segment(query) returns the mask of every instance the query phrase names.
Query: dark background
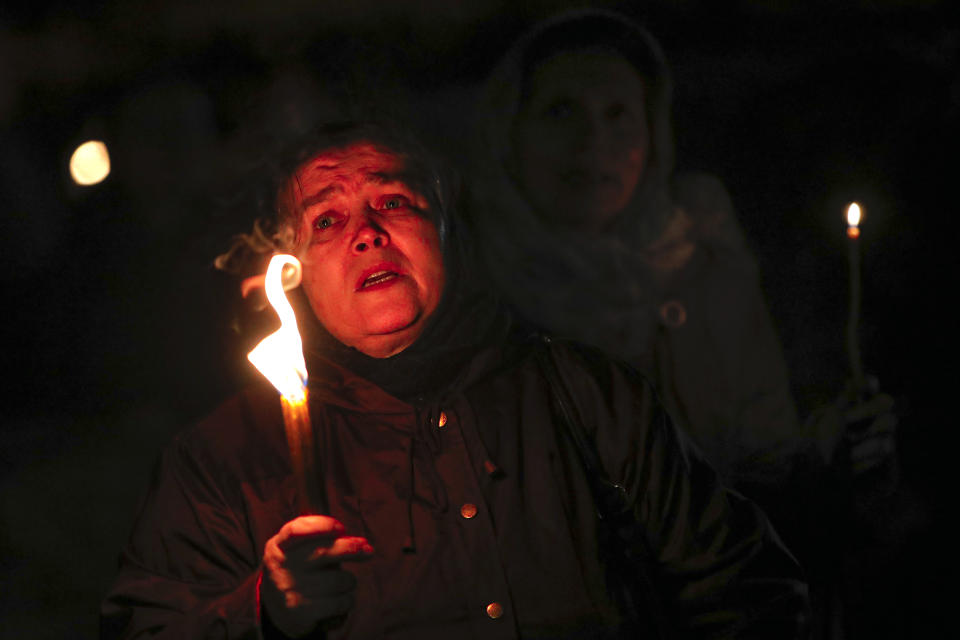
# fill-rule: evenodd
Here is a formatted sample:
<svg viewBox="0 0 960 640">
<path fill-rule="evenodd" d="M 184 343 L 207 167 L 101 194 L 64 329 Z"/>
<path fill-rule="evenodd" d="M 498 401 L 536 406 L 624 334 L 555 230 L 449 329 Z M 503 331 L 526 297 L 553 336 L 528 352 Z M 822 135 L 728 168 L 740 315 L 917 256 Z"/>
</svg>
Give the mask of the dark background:
<svg viewBox="0 0 960 640">
<path fill-rule="evenodd" d="M 458 119 L 490 66 L 523 28 L 561 8 L 585 3 L 413 0 L 386 2 L 207 2 L 5 3 L 0 10 L 0 271 L 3 299 L 2 343 L 6 371 L 0 415 L 0 638 L 94 637 L 98 602 L 107 588 L 157 449 L 177 430 L 199 418 L 251 375 L 231 323 L 237 310 L 237 282 L 211 268 L 232 234 L 247 230 L 257 208 L 235 178 L 257 158 L 258 141 L 293 131 L 352 102 L 411 117 L 433 143 L 458 139 Z M 675 74 L 675 123 L 680 168 L 708 170 L 725 180 L 759 260 L 766 294 L 789 361 L 798 402 L 804 414 L 839 393 L 847 373 L 843 339 L 848 293 L 843 208 L 853 198 L 864 204 L 862 349 L 866 367 L 897 401 L 903 474 L 924 510 L 924 540 L 932 542 L 942 514 L 953 450 L 945 444 L 957 421 L 947 410 L 955 394 L 952 301 L 957 281 L 955 172 L 960 106 L 960 28 L 946 1 L 690 1 L 594 2 L 640 19 L 661 40 Z M 100 185 L 83 188 L 70 183 L 66 160 L 79 141 L 102 138 L 111 151 L 114 172 Z M 929 595 L 946 582 L 937 559 L 947 548 L 931 548 L 911 560 L 910 585 L 925 585 L 901 617 L 927 616 Z"/>
</svg>

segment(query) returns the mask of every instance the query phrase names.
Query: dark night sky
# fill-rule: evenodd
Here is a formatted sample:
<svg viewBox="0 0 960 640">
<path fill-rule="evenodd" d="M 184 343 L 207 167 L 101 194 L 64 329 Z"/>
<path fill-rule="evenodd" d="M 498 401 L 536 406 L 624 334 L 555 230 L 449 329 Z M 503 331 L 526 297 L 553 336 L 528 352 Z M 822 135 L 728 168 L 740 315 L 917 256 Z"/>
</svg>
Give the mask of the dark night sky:
<svg viewBox="0 0 960 640">
<path fill-rule="evenodd" d="M 438 0 L 331 2 L 149 2 L 4 4 L 0 11 L 0 261 L 5 313 L 0 328 L 9 376 L 4 389 L 0 461 L 0 637 L 94 637 L 97 603 L 106 588 L 157 449 L 173 432 L 197 419 L 250 375 L 229 325 L 237 307 L 235 281 L 212 270 L 211 260 L 256 214 L 231 178 L 250 159 L 248 130 L 285 131 L 306 116 L 327 113 L 347 94 L 396 116 L 416 112 L 433 142 L 456 139 L 456 114 L 496 57 L 524 27 L 558 9 L 583 3 L 486 1 L 459 5 Z M 945 409 L 955 378 L 951 318 L 944 313 L 957 282 L 953 185 L 960 105 L 960 26 L 943 2 L 705 1 L 593 3 L 619 9 L 645 22 L 663 44 L 677 80 L 674 117 L 680 168 L 712 171 L 724 179 L 761 265 L 764 288 L 790 364 L 797 398 L 804 412 L 838 392 L 846 375 L 843 344 L 847 289 L 842 209 L 856 198 L 869 210 L 864 227 L 863 353 L 866 366 L 897 401 L 904 472 L 936 516 L 945 500 L 948 459 L 941 435 L 954 426 Z M 83 189 L 70 184 L 65 163 L 74 145 L 87 138 L 103 138 L 111 149 L 114 171 L 103 184 Z"/>
</svg>

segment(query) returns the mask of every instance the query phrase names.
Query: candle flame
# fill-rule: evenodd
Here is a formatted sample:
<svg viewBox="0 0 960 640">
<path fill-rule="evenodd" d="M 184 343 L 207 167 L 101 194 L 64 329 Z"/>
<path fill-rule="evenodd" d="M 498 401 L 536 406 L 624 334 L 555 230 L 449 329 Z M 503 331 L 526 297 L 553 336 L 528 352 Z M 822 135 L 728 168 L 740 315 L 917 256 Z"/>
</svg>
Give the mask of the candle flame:
<svg viewBox="0 0 960 640">
<path fill-rule="evenodd" d="M 848 226 L 855 227 L 859 226 L 862 215 L 862 211 L 860 205 L 856 202 L 851 202 L 847 208 L 846 213 L 846 217 Z"/>
<path fill-rule="evenodd" d="M 847 233 L 848 237 L 853 238 L 859 237 L 860 233 L 859 225 L 862 218 L 862 211 L 860 206 L 857 202 L 853 202 L 848 205 L 846 212 L 846 218 L 848 226 Z"/>
<path fill-rule="evenodd" d="M 247 356 L 250 361 L 277 389 L 290 402 L 296 404 L 305 402 L 305 393 L 307 382 L 307 373 L 304 359 L 301 339 L 297 326 L 296 317 L 292 307 L 284 294 L 283 283 L 285 272 L 288 280 L 292 277 L 298 284 L 302 274 L 301 264 L 295 257 L 285 254 L 272 256 L 265 277 L 265 291 L 268 300 L 279 316 L 282 325 L 277 331 L 264 338 Z"/>
</svg>

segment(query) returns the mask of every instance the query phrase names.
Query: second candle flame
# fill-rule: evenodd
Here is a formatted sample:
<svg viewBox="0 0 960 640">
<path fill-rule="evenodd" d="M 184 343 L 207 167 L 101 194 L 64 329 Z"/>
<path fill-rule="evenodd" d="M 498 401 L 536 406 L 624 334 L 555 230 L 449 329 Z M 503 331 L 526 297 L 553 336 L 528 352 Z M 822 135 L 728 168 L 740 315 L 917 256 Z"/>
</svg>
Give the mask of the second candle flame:
<svg viewBox="0 0 960 640">
<path fill-rule="evenodd" d="M 846 218 L 848 227 L 847 232 L 848 237 L 853 239 L 859 237 L 860 233 L 859 225 L 862 217 L 862 211 L 860 206 L 857 202 L 853 202 L 848 205 L 846 212 Z"/>
</svg>

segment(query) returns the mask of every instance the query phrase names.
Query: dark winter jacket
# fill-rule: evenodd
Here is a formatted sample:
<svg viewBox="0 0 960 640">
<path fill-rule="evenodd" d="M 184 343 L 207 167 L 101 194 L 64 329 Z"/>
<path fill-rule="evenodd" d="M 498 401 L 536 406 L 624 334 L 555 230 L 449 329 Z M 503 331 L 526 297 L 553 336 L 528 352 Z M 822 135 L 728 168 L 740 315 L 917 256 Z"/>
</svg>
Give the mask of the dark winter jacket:
<svg viewBox="0 0 960 640">
<path fill-rule="evenodd" d="M 542 342 L 516 340 L 480 351 L 427 400 L 402 401 L 330 361 L 311 369 L 311 411 L 318 444 L 319 472 L 330 515 L 344 523 L 348 533 L 366 536 L 376 550 L 371 561 L 346 565 L 358 578 L 356 605 L 342 626 L 328 633 L 329 638 L 613 638 L 622 619 L 605 586 L 595 507 L 576 450 L 560 432 L 551 405 L 551 392 L 536 354 Z M 715 474 L 676 431 L 645 379 L 591 351 L 556 344 L 550 348 L 579 417 L 596 444 L 606 473 L 625 487 L 630 507 L 641 525 L 630 543 L 646 553 L 661 612 L 683 637 L 799 637 L 806 611 L 806 589 L 794 560 L 780 544 L 764 515 L 750 502 L 718 485 Z M 113 586 L 102 607 L 103 638 L 254 638 L 277 633 L 259 615 L 257 589 L 264 543 L 298 513 L 277 393 L 264 383 L 238 394 L 200 425 L 181 434 L 162 455 Z M 491 617 L 489 604 L 499 603 L 503 615 Z"/>
</svg>

